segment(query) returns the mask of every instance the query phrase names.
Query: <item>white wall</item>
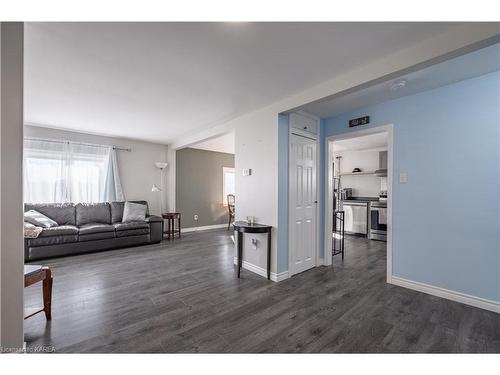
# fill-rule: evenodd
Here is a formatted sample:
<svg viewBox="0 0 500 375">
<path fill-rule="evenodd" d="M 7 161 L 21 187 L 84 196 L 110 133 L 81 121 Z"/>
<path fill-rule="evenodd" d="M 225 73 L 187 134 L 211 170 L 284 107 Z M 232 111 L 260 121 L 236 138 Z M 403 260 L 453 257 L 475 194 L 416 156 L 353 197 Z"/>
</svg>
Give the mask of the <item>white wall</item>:
<svg viewBox="0 0 500 375">
<path fill-rule="evenodd" d="M 22 174 L 23 100 L 23 23 L 2 23 L 1 25 L 1 107 L 0 156 L 0 271 L 1 278 L 0 291 L 1 300 L 0 317 L 1 334 L 0 339 L 0 346 L 6 350 L 23 347 L 23 290 L 24 286 L 23 269 L 24 259 L 22 221 Z"/>
<path fill-rule="evenodd" d="M 379 152 L 351 151 L 344 151 L 336 154 L 336 156 L 342 156 L 341 163 L 341 173 L 351 173 L 354 168 L 360 168 L 364 172 L 372 172 L 379 169 Z M 381 189 L 381 179 L 383 178 L 373 175 L 356 175 L 352 176 L 349 175 L 341 177 L 342 185 L 343 188 L 353 188 L 353 196 L 358 197 L 378 197 Z"/>
<path fill-rule="evenodd" d="M 271 109 L 258 112 L 242 118 L 235 122 L 235 163 L 236 185 L 236 220 L 246 220 L 246 216 L 255 216 L 257 222 L 274 226 L 272 237 L 272 248 L 276 250 L 277 240 L 276 228 L 277 224 L 277 203 L 278 191 L 277 187 L 278 177 L 277 169 L 278 165 L 278 129 L 277 125 L 278 117 Z M 257 266 L 265 269 L 267 261 L 267 235 L 261 234 L 251 235 L 247 233 L 244 237 L 244 245 L 243 260 Z M 272 252 L 271 271 L 276 273 L 276 251 Z M 252 237 L 258 240 L 258 250 L 253 250 L 251 242 Z M 252 176 L 242 176 L 242 170 L 252 168 Z"/>
<path fill-rule="evenodd" d="M 85 142 L 97 144 L 112 145 L 123 148 L 130 148 L 132 152 L 118 151 L 117 154 L 119 171 L 125 198 L 129 200 L 147 200 L 150 206 L 151 213 L 159 214 L 160 193 L 155 193 L 151 191 L 152 183 L 160 184 L 160 172 L 153 164 L 157 161 L 167 161 L 167 145 L 157 144 L 121 138 L 115 138 L 67 131 L 34 126 L 25 125 L 25 137 L 33 137 L 51 139 L 66 140 L 78 142 Z M 164 173 L 164 210 L 166 210 L 169 183 L 166 178 L 167 173 Z M 168 171 L 172 166 L 169 160 Z"/>
<path fill-rule="evenodd" d="M 167 192 L 166 190 L 167 198 L 167 212 L 176 212 L 176 204 L 175 200 L 176 194 L 176 151 L 170 147 L 168 147 L 167 152 L 167 161 L 169 164 L 166 171 L 166 176 L 167 182 L 166 186 Z"/>
</svg>

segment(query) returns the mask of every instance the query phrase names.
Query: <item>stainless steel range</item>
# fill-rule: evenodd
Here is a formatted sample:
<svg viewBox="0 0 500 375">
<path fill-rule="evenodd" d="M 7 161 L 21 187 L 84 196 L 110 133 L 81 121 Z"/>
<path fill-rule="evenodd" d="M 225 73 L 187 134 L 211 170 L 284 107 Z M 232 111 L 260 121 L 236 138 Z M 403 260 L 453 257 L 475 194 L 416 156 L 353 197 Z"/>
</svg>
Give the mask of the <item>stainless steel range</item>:
<svg viewBox="0 0 500 375">
<path fill-rule="evenodd" d="M 372 202 L 370 206 L 370 239 L 375 240 L 383 241 L 387 242 L 387 201 L 382 200 L 377 202 Z"/>
</svg>

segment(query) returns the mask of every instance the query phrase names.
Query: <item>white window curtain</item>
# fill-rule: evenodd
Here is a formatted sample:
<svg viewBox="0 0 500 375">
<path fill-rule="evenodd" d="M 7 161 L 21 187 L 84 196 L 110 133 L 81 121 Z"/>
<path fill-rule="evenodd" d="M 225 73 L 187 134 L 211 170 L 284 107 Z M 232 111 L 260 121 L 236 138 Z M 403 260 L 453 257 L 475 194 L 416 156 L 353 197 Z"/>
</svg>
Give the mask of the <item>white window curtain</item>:
<svg viewBox="0 0 500 375">
<path fill-rule="evenodd" d="M 116 160 L 116 151 L 110 146 L 94 145 L 61 141 L 30 139 L 25 139 L 24 144 L 24 201 L 31 203 L 101 202 L 119 200 L 124 200 Z"/>
</svg>

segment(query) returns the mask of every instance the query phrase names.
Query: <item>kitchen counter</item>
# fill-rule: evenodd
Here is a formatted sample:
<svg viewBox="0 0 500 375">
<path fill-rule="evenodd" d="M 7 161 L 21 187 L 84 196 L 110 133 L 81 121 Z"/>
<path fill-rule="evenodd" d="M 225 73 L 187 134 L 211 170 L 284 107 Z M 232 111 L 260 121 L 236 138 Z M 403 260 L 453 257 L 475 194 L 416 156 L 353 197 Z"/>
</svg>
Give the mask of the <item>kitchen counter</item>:
<svg viewBox="0 0 500 375">
<path fill-rule="evenodd" d="M 351 201 L 354 202 L 378 202 L 380 198 L 376 197 L 352 197 L 342 201 L 345 202 L 343 203 Z"/>
</svg>

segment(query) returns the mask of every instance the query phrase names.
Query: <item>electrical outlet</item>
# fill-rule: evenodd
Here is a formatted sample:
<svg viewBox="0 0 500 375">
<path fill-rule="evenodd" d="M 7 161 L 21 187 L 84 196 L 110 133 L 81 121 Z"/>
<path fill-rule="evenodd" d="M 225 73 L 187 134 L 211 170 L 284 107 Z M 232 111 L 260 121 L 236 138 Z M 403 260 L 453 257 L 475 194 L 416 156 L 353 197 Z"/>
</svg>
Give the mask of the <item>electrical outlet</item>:
<svg viewBox="0 0 500 375">
<path fill-rule="evenodd" d="M 408 182 L 408 176 L 406 172 L 401 172 L 399 176 L 399 182 L 400 184 L 404 184 Z"/>
<path fill-rule="evenodd" d="M 194 220 L 197 221 L 198 221 L 198 215 L 194 215 Z"/>
</svg>

